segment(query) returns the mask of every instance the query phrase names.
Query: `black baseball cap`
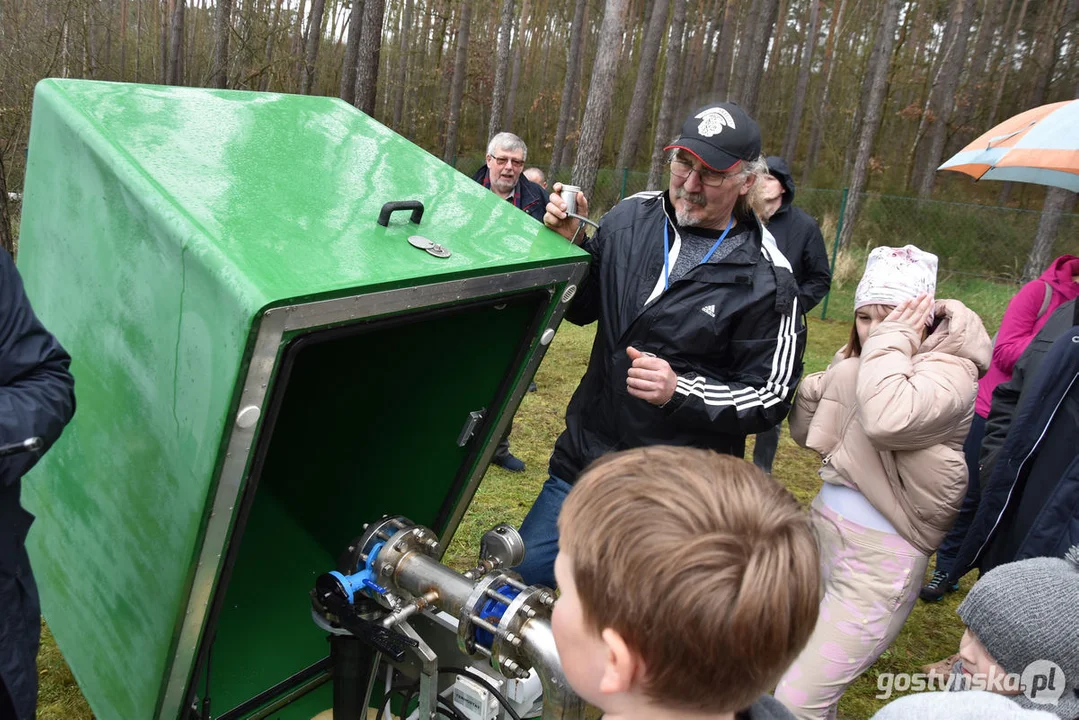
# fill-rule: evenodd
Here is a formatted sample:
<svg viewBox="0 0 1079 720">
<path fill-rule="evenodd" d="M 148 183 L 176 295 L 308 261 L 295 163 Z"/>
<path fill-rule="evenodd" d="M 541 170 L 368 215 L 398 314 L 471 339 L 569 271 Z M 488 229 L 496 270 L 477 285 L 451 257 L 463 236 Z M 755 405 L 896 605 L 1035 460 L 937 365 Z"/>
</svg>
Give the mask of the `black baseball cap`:
<svg viewBox="0 0 1079 720">
<path fill-rule="evenodd" d="M 664 149 L 682 149 L 697 157 L 705 166 L 714 171 L 725 171 L 740 161 L 752 161 L 759 158 L 761 149 L 761 136 L 758 124 L 737 103 L 725 102 L 712 104 L 699 109 L 683 122 L 679 138 Z"/>
</svg>

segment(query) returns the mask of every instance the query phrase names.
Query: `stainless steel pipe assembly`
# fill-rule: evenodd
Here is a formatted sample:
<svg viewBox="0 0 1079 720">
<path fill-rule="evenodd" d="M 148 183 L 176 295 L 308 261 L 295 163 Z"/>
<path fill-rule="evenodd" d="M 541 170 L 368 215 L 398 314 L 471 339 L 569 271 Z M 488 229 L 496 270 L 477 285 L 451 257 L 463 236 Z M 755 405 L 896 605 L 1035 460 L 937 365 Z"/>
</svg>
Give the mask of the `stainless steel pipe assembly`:
<svg viewBox="0 0 1079 720">
<path fill-rule="evenodd" d="M 392 668 L 386 691 L 394 687 L 393 677 L 418 678 L 418 708 L 413 714 L 402 708 L 403 717 L 432 720 L 439 714 L 476 720 L 496 720 L 535 716 L 542 696 L 542 719 L 583 720 L 585 704 L 571 689 L 563 673 L 551 629 L 551 611 L 556 597 L 550 588 L 526 585 L 510 570 L 524 558 L 524 544 L 515 528 L 501 523 L 483 535 L 478 565 L 462 575 L 439 562 L 442 550 L 433 532 L 401 516 L 388 516 L 366 526 L 363 534 L 349 545 L 345 570 L 322 574 L 311 597 L 316 623 L 335 635 L 348 634 L 380 651 Z M 361 706 L 368 704 L 373 681 L 367 680 L 368 691 Z M 335 675 L 335 684 L 346 680 Z"/>
</svg>

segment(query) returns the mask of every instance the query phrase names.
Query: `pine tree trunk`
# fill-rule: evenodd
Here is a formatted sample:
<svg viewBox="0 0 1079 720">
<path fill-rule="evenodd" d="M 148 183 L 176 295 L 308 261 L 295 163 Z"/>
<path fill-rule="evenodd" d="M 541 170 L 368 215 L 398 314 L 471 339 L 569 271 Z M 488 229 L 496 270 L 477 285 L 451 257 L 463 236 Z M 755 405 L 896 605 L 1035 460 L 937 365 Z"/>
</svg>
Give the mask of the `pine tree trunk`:
<svg viewBox="0 0 1079 720">
<path fill-rule="evenodd" d="M 496 63 L 492 96 L 491 111 L 489 119 L 487 137 L 491 137 L 503 128 L 503 114 L 505 106 L 506 87 L 509 68 L 509 56 L 511 35 L 513 23 L 514 0 L 503 0 L 502 5 L 498 39 Z"/>
<path fill-rule="evenodd" d="M 399 132 L 402 130 L 402 123 L 404 108 L 404 102 L 407 79 L 408 59 L 408 49 L 412 18 L 412 0 L 405 0 L 402 13 L 396 84 L 394 91 L 394 106 L 392 127 Z"/>
<path fill-rule="evenodd" d="M 565 141 L 571 119 L 572 101 L 577 85 L 582 49 L 587 0 L 576 0 L 568 53 L 566 75 L 562 90 L 559 116 L 552 147 L 552 161 L 547 175 L 552 184 L 556 175 L 560 168 Z"/>
<path fill-rule="evenodd" d="M 592 195 L 611 107 L 620 51 L 620 41 L 623 33 L 628 0 L 606 0 L 603 19 L 591 79 L 574 170 L 572 176 L 574 184 L 580 187 L 586 196 Z"/>
<path fill-rule="evenodd" d="M 325 0 L 312 0 L 308 18 L 308 26 L 305 51 L 304 70 L 301 83 L 300 94 L 306 95 L 311 93 L 315 80 L 317 56 L 322 34 L 322 23 L 325 4 Z"/>
<path fill-rule="evenodd" d="M 169 19 L 171 15 L 172 7 L 174 0 L 162 0 L 161 4 L 160 21 L 160 36 L 159 40 L 160 50 L 159 83 L 167 86 L 169 77 L 168 51 L 169 29 Z"/>
<path fill-rule="evenodd" d="M 802 180 L 803 185 L 808 185 L 811 174 L 816 165 L 820 147 L 824 118 L 829 102 L 835 64 L 834 57 L 836 34 L 842 26 L 841 21 L 847 0 L 833 0 L 829 31 L 822 70 L 824 78 L 824 87 L 821 93 L 819 101 L 814 109 L 811 133 Z"/>
<path fill-rule="evenodd" d="M 672 120 L 672 111 L 677 81 L 677 70 L 681 60 L 681 41 L 686 15 L 687 0 L 674 0 L 671 22 L 671 29 L 667 47 L 665 76 L 658 118 L 656 124 L 647 185 L 647 189 L 659 189 L 664 161 L 664 149 L 670 140 Z"/>
<path fill-rule="evenodd" d="M 357 72 L 355 96 L 355 106 L 373 118 L 377 94 L 377 83 L 384 14 L 384 0 L 365 0 L 363 27 L 357 57 Z"/>
<path fill-rule="evenodd" d="M 175 7 L 172 15 L 171 28 L 171 35 L 169 53 L 169 85 L 182 85 L 183 77 L 183 60 L 184 18 L 185 0 L 175 0 Z"/>
<path fill-rule="evenodd" d="M 123 80 L 126 75 L 126 55 L 128 15 L 128 0 L 120 0 L 120 70 L 118 74 L 118 79 Z"/>
<path fill-rule="evenodd" d="M 744 73 L 740 95 L 742 106 L 751 117 L 756 115 L 761 78 L 771 36 L 776 23 L 778 0 L 754 0 L 754 4 L 760 6 L 756 26 L 753 30 L 752 44 L 745 63 L 740 63 L 739 72 Z"/>
<path fill-rule="evenodd" d="M 529 19 L 530 5 L 530 0 L 523 0 L 521 15 L 518 21 L 514 38 L 514 46 L 511 77 L 504 116 L 504 126 L 514 131 L 516 126 L 515 119 L 516 101 L 519 85 L 522 62 L 522 57 L 525 53 L 524 34 Z"/>
<path fill-rule="evenodd" d="M 136 29 L 135 52 L 135 83 L 141 82 L 141 55 L 142 33 L 142 0 L 136 0 Z"/>
<path fill-rule="evenodd" d="M 950 33 L 946 29 L 945 36 L 951 35 L 948 50 L 942 65 L 942 75 L 934 104 L 936 119 L 930 130 L 926 158 L 920 183 L 918 189 L 918 198 L 927 198 L 931 193 L 935 180 L 937 167 L 940 163 L 947 134 L 949 121 L 953 110 L 961 72 L 967 56 L 966 52 L 971 16 L 973 8 L 973 0 L 957 0 L 949 24 L 957 26 Z"/>
<path fill-rule="evenodd" d="M 213 74 L 213 86 L 220 89 L 225 89 L 228 85 L 228 72 L 229 38 L 231 31 L 231 22 L 232 0 L 217 0 L 214 23 L 214 36 L 215 40 Z"/>
<path fill-rule="evenodd" d="M 782 152 L 782 156 L 789 164 L 794 162 L 802 121 L 803 109 L 809 81 L 809 76 L 817 35 L 817 25 L 819 18 L 819 8 L 820 0 L 810 0 L 809 16 L 806 27 L 806 37 L 802 52 L 798 75 L 784 140 Z"/>
<path fill-rule="evenodd" d="M 356 62 L 363 23 L 364 0 L 352 0 L 347 38 L 341 70 L 341 78 L 339 88 L 339 97 L 350 104 L 354 104 L 355 98 Z"/>
<path fill-rule="evenodd" d="M 1055 187 L 1049 189 L 1045 198 L 1034 242 L 1022 274 L 1021 281 L 1025 283 L 1035 279 L 1047 268 L 1053 255 L 1053 249 L 1063 214 L 1071 212 L 1075 205 L 1077 194 L 1064 189 Z"/>
<path fill-rule="evenodd" d="M 634 166 L 646 115 L 650 115 L 653 81 L 659 49 L 667 22 L 668 0 L 654 0 L 647 28 L 642 43 L 641 58 L 636 70 L 636 80 L 616 164 L 616 168 L 629 168 Z"/>
<path fill-rule="evenodd" d="M 6 184 L 6 176 L 3 162 L 2 153 L 0 153 L 0 244 L 14 259 L 15 253 L 15 239 L 12 232 L 8 204 L 8 192 Z"/>
<path fill-rule="evenodd" d="M 443 159 L 448 164 L 453 165 L 456 159 L 458 130 L 462 98 L 467 76 L 468 43 L 470 30 L 472 0 L 464 0 L 461 8 L 460 23 L 457 39 L 457 44 L 450 95 L 450 105 Z"/>
<path fill-rule="evenodd" d="M 729 93 L 729 83 L 731 71 L 731 63 L 734 45 L 736 20 L 735 11 L 735 0 L 727 0 L 724 7 L 717 54 L 711 89 L 711 96 L 718 101 L 725 101 Z"/>
<path fill-rule="evenodd" d="M 873 148 L 876 133 L 882 112 L 885 98 L 885 83 L 894 45 L 900 0 L 886 0 L 883 10 L 881 22 L 876 37 L 876 46 L 879 51 L 876 55 L 874 64 L 867 73 L 866 80 L 870 87 L 867 106 L 858 136 L 857 153 L 850 182 L 846 209 L 842 219 L 843 226 L 839 246 L 846 248 L 852 236 L 861 202 L 861 195 L 865 187 L 869 161 Z"/>
<path fill-rule="evenodd" d="M 276 0 L 273 17 L 266 41 L 264 52 L 263 70 L 260 78 L 259 89 L 264 92 L 269 90 L 272 78 L 272 67 L 274 51 L 274 46 L 277 36 L 280 23 L 281 11 L 283 0 Z"/>
<path fill-rule="evenodd" d="M 987 127 L 994 127 L 998 122 L 997 118 L 1008 74 L 1013 62 L 1013 56 L 1018 39 L 1019 33 L 1023 23 L 1030 0 L 1023 0 L 1016 24 L 1010 40 L 1005 46 L 999 71 L 999 79 L 990 108 L 990 112 Z"/>
</svg>

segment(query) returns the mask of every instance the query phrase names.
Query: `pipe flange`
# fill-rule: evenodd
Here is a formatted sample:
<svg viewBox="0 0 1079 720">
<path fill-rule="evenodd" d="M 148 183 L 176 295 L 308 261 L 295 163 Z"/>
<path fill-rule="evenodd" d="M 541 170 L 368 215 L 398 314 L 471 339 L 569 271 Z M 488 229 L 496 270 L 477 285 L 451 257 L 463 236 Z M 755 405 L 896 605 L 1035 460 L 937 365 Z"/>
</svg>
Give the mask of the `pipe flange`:
<svg viewBox="0 0 1079 720">
<path fill-rule="evenodd" d="M 399 516 L 384 516 L 379 520 L 366 525 L 363 534 L 350 544 L 348 562 L 344 572 L 351 574 L 357 572 L 365 566 L 368 554 L 380 543 L 385 543 L 402 530 L 417 527 L 412 521 L 405 517 Z"/>
<path fill-rule="evenodd" d="M 478 613 L 488 598 L 487 591 L 500 584 L 504 584 L 504 571 L 496 569 L 486 574 L 476 582 L 466 601 L 462 606 L 458 619 L 458 648 L 465 654 L 475 658 L 482 655 L 476 649 L 474 637 L 476 627 L 471 618 Z"/>
<path fill-rule="evenodd" d="M 549 620 L 551 613 L 550 606 L 544 601 L 547 595 L 553 596 L 550 590 L 541 586 L 529 586 L 527 589 L 520 591 L 507 608 L 498 625 L 499 631 L 492 645 L 492 663 L 505 677 L 520 678 L 522 669 L 525 673 L 532 665 L 521 651 L 521 638 L 524 625 L 535 618 Z"/>
</svg>

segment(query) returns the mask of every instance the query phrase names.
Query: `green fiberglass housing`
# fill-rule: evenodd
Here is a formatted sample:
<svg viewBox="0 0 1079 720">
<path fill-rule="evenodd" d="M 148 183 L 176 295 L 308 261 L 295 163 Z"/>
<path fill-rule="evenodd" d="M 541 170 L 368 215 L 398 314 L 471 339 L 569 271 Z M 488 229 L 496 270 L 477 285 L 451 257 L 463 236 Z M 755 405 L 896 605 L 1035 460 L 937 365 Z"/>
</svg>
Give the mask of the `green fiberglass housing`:
<svg viewBox="0 0 1079 720">
<path fill-rule="evenodd" d="M 455 529 L 584 271 L 585 255 L 513 206 L 350 106 L 327 98 L 47 79 L 35 91 L 18 261 L 36 312 L 72 355 L 78 406 L 75 419 L 24 485 L 24 501 L 37 517 L 29 542 L 47 621 L 98 719 L 188 718 L 187 708 L 210 697 L 212 716 L 309 718 L 330 705 L 328 684 L 270 690 L 327 656 L 326 637 L 311 621 L 308 591 L 365 523 L 386 513 L 403 514 L 448 538 Z"/>
</svg>

